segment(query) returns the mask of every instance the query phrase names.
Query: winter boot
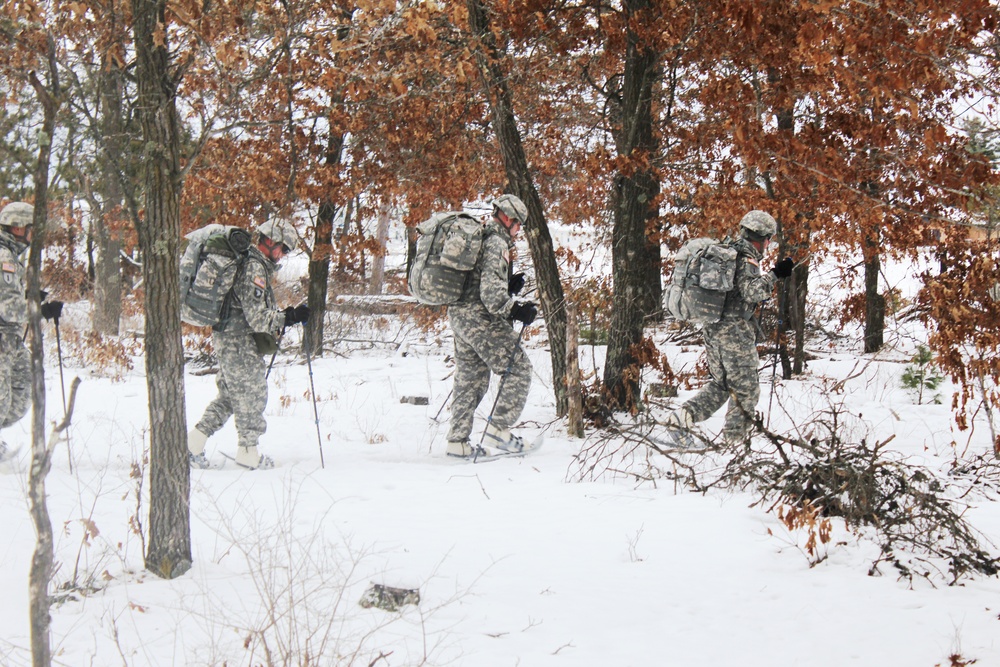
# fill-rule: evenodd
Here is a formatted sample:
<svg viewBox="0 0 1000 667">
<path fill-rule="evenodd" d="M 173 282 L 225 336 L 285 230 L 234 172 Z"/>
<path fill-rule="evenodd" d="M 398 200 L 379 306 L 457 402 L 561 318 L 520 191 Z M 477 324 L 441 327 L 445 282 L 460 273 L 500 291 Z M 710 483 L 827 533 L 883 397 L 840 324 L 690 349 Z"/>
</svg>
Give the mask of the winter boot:
<svg viewBox="0 0 1000 667">
<path fill-rule="evenodd" d="M 682 407 L 670 413 L 664 423 L 671 438 L 677 446 L 685 448 L 693 448 L 697 446 L 696 438 L 691 431 L 695 424 L 692 416 L 688 410 Z"/>
<path fill-rule="evenodd" d="M 524 442 L 522 438 L 511 434 L 510 430 L 505 428 L 500 428 L 491 422 L 487 426 L 485 432 L 485 443 L 494 448 L 505 452 L 516 453 L 521 453 L 524 449 Z"/>
<path fill-rule="evenodd" d="M 463 458 L 472 455 L 473 449 L 468 439 L 457 441 L 448 440 L 446 451 L 447 456 L 458 457 Z"/>
<path fill-rule="evenodd" d="M 193 428 L 188 435 L 189 462 L 192 468 L 205 469 L 212 467 L 204 452 L 208 436 L 197 428 Z"/>
<path fill-rule="evenodd" d="M 248 447 L 238 446 L 235 461 L 241 467 L 251 470 L 265 470 L 274 468 L 274 462 L 272 458 L 266 455 L 259 454 L 256 445 Z"/>
</svg>

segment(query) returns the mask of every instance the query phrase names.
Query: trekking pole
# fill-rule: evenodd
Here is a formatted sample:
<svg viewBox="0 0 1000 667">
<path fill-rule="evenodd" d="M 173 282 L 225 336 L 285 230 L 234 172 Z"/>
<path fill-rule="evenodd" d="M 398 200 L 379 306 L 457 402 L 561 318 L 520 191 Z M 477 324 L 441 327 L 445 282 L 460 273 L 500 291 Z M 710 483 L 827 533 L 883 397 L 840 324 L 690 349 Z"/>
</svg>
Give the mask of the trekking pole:
<svg viewBox="0 0 1000 667">
<path fill-rule="evenodd" d="M 283 327 L 281 332 L 277 338 L 275 342 L 276 348 L 272 355 L 269 363 L 267 369 L 265 376 L 265 380 L 267 380 L 275 362 L 276 356 L 280 348 L 280 344 L 284 336 L 286 331 L 286 327 Z"/>
<path fill-rule="evenodd" d="M 787 279 L 783 279 L 779 299 L 775 339 L 774 356 L 772 366 L 772 375 L 767 418 L 765 425 L 768 429 L 775 390 L 776 378 L 776 369 L 778 361 L 780 338 L 783 322 L 783 314 Z"/>
<path fill-rule="evenodd" d="M 445 406 L 446 406 L 454 391 L 454 387 L 452 387 L 435 416 L 432 421 L 437 422 L 439 417 Z"/>
<path fill-rule="evenodd" d="M 287 329 L 287 325 L 282 327 L 282 329 L 276 341 L 276 348 L 271 357 L 265 376 L 265 380 L 268 378 L 276 358 L 276 356 L 280 348 L 280 344 L 284 336 Z M 296 307 L 306 302 L 304 298 Z M 304 322 L 303 325 L 305 327 Z"/>
<path fill-rule="evenodd" d="M 508 360 L 507 366 L 502 375 L 498 385 L 497 394 L 490 412 L 487 419 L 487 426 L 492 423 L 492 418 L 500 398 L 503 387 L 512 367 L 517 354 L 521 349 L 520 344 L 528 324 L 522 324 L 514 349 Z M 485 433 L 486 429 L 484 428 L 479 445 L 474 452 L 473 463 L 475 463 L 485 438 Z"/>
<path fill-rule="evenodd" d="M 55 328 L 57 347 L 57 355 L 58 359 L 62 400 L 64 411 L 64 419 L 66 419 L 67 413 L 67 408 L 65 387 L 64 376 L 63 361 L 61 349 L 61 341 L 59 325 L 59 317 L 54 317 L 53 320 Z M 72 457 L 70 449 L 70 433 L 67 427 L 66 433 L 67 449 L 69 464 L 69 470 L 72 475 L 73 467 Z"/>
<path fill-rule="evenodd" d="M 308 370 L 311 394 L 314 413 L 314 418 L 321 462 L 321 468 L 325 469 L 325 465 L 319 421 L 316 395 L 314 383 L 309 341 L 309 331 L 303 322 L 304 335 L 303 336 L 303 346 Z"/>
</svg>

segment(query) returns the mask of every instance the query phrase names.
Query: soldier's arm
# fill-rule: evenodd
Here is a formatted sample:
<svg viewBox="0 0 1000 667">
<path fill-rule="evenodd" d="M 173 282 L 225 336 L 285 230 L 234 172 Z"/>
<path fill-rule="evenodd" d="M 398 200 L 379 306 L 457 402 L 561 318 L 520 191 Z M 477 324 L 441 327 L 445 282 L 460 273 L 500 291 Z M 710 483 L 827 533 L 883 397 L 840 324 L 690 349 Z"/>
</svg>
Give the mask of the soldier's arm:
<svg viewBox="0 0 1000 667">
<path fill-rule="evenodd" d="M 245 269 L 241 278 L 234 287 L 245 317 L 250 327 L 254 332 L 265 333 L 277 333 L 284 325 L 285 314 L 276 308 L 271 299 L 267 273 L 263 266 L 257 261 L 250 260 L 246 262 Z"/>
<path fill-rule="evenodd" d="M 746 303 L 755 304 L 762 302 L 771 297 L 776 278 L 772 271 L 761 272 L 758 261 L 750 257 L 742 256 L 738 264 L 736 278 L 737 288 L 742 298 Z"/>
<path fill-rule="evenodd" d="M 25 272 L 23 266 L 15 255 L 5 247 L 0 247 L 0 318 L 4 322 L 11 324 L 22 324 L 28 321 L 27 306 L 25 295 Z"/>
<path fill-rule="evenodd" d="M 483 262 L 480 287 L 480 296 L 481 300 L 489 312 L 496 317 L 507 318 L 514 303 L 508 292 L 508 278 L 509 250 L 507 244 L 500 236 L 492 235 L 486 239 L 485 246 L 483 250 Z"/>
</svg>

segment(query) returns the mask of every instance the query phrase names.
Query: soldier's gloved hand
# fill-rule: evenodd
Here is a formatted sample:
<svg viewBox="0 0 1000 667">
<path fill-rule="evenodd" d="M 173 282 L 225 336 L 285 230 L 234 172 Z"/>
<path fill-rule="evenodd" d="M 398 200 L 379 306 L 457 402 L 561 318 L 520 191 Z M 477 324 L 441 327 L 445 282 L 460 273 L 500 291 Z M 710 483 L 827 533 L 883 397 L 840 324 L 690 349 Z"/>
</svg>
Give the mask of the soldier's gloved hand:
<svg viewBox="0 0 1000 667">
<path fill-rule="evenodd" d="M 525 283 L 525 276 L 523 272 L 519 272 L 512 275 L 508 282 L 508 292 L 511 296 L 519 294 L 523 288 Z"/>
<path fill-rule="evenodd" d="M 309 320 L 310 311 L 309 307 L 304 304 L 295 307 L 289 306 L 284 309 L 285 321 L 285 325 L 288 326 L 300 323 L 305 323 Z"/>
<path fill-rule="evenodd" d="M 535 304 L 530 302 L 517 303 L 512 307 L 510 315 L 512 319 L 522 322 L 525 326 L 531 324 L 537 316 L 537 308 Z"/>
<path fill-rule="evenodd" d="M 41 304 L 40 310 L 41 314 L 44 319 L 53 319 L 58 322 L 60 317 L 64 303 L 62 301 L 52 301 Z"/>
<path fill-rule="evenodd" d="M 793 259 L 789 257 L 785 257 L 776 263 L 775 267 L 772 270 L 776 277 L 780 279 L 788 278 L 791 275 L 794 265 Z"/>
</svg>

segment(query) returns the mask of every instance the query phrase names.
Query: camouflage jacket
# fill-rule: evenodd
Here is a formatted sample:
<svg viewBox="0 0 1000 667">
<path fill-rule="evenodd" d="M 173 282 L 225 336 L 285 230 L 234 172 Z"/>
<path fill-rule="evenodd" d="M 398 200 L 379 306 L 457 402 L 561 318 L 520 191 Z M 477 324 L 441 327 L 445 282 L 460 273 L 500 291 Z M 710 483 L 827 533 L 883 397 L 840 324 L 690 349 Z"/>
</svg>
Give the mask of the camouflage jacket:
<svg viewBox="0 0 1000 667">
<path fill-rule="evenodd" d="M 750 319 L 760 303 L 770 298 L 777 279 L 772 271 L 761 272 L 760 265 L 762 254 L 747 240 L 743 238 L 727 239 L 727 243 L 738 251 L 735 281 L 735 287 L 727 296 L 721 319 Z"/>
<path fill-rule="evenodd" d="M 508 318 L 515 301 L 508 293 L 509 278 L 511 274 L 511 254 L 513 243 L 509 231 L 494 218 L 490 217 L 484 224 L 484 233 L 483 244 L 475 268 L 471 271 L 461 298 L 455 306 L 464 306 L 480 304 L 495 318 L 503 319 Z"/>
<path fill-rule="evenodd" d="M 245 261 L 242 269 L 237 276 L 224 311 L 223 322 L 212 328 L 217 331 L 251 331 L 255 333 L 265 333 L 276 334 L 283 328 L 285 317 L 283 312 L 277 308 L 271 284 L 271 277 L 276 268 L 276 264 L 265 257 L 255 246 L 251 246 L 248 257 Z"/>
<path fill-rule="evenodd" d="M 18 242 L 9 233 L 0 229 L 0 274 L 2 278 L 0 282 L 0 331 L 5 332 L 19 330 L 28 321 L 27 304 L 25 293 L 25 268 L 19 257 L 27 246 Z"/>
</svg>

